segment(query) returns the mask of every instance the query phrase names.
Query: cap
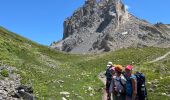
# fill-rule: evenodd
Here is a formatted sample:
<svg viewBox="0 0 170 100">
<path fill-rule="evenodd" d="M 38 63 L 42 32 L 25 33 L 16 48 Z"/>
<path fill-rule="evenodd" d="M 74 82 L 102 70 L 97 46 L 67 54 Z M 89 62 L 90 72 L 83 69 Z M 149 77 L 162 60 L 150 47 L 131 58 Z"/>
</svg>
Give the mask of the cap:
<svg viewBox="0 0 170 100">
<path fill-rule="evenodd" d="M 124 68 L 127 70 L 133 70 L 133 66 L 132 65 L 128 65 Z"/>
</svg>

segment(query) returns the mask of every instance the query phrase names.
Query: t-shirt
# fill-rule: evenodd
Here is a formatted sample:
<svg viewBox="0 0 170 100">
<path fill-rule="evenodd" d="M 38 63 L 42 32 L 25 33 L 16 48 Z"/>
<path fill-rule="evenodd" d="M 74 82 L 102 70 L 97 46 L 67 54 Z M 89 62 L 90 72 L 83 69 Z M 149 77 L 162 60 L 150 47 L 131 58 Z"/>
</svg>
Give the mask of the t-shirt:
<svg viewBox="0 0 170 100">
<path fill-rule="evenodd" d="M 133 89 L 132 88 L 132 79 L 136 79 L 136 76 L 135 75 L 131 75 L 131 76 L 127 78 L 126 85 L 126 95 L 130 97 L 132 96 Z"/>
</svg>

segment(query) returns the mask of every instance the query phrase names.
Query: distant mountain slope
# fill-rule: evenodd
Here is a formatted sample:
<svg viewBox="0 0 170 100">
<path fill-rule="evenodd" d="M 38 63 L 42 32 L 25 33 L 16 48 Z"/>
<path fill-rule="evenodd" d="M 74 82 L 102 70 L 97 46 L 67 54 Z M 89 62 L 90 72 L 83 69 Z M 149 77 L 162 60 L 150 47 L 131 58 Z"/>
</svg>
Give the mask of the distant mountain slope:
<svg viewBox="0 0 170 100">
<path fill-rule="evenodd" d="M 161 30 L 163 34 L 164 33 L 170 35 L 170 24 L 169 24 L 158 23 L 154 25 L 160 30 L 160 32 Z"/>
<path fill-rule="evenodd" d="M 63 40 L 60 41 L 52 44 L 51 47 L 63 51 L 74 53 L 99 53 L 104 51 L 108 51 L 117 50 L 122 48 L 133 47 L 143 47 L 147 46 L 162 47 L 170 47 L 170 35 L 165 33 L 164 28 L 163 30 L 158 28 L 146 21 L 137 18 L 126 10 L 125 5 L 120 1 L 122 0 L 86 0 L 84 5 L 75 11 L 72 16 L 66 19 L 64 23 L 64 27 Z M 169 27 L 166 28 L 169 29 Z"/>
<path fill-rule="evenodd" d="M 19 70 L 15 73 L 21 74 L 22 79 L 21 83 L 29 86 L 32 86 L 34 90 L 34 94 L 41 100 L 45 99 L 46 100 L 59 100 L 63 97 L 74 100 L 100 100 L 102 97 L 102 91 L 103 85 L 98 78 L 99 73 L 105 70 L 106 64 L 108 61 L 112 61 L 115 64 L 123 64 L 121 65 L 133 64 L 136 70 L 140 70 L 146 75 L 147 79 L 148 96 L 149 100 L 155 100 L 157 99 L 168 100 L 170 94 L 169 90 L 170 86 L 170 71 L 169 67 L 170 65 L 170 61 L 169 56 L 157 62 L 153 63 L 147 63 L 165 54 L 170 51 L 170 48 L 165 49 L 148 47 L 146 48 L 136 48 L 122 49 L 114 52 L 110 52 L 97 55 L 76 55 L 60 52 L 38 44 L 31 41 L 0 27 L 0 65 L 4 65 L 16 67 Z M 65 97 L 62 92 L 70 92 L 69 96 Z M 1 81 L 1 74 L 0 79 Z"/>
</svg>

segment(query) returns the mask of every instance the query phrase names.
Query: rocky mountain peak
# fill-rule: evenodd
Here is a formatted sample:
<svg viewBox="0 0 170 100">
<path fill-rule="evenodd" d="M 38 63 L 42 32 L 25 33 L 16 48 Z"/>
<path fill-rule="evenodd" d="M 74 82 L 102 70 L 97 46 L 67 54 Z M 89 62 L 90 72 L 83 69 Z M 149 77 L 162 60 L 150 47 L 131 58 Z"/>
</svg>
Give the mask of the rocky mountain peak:
<svg viewBox="0 0 170 100">
<path fill-rule="evenodd" d="M 86 27 L 91 27 L 92 23 L 94 23 L 94 21 L 98 21 L 100 22 L 102 20 L 110 21 L 111 19 L 116 18 L 117 22 L 116 24 L 119 24 L 119 21 L 121 21 L 126 13 L 126 11 L 125 7 L 120 0 L 102 0 L 97 2 L 96 0 L 86 0 L 84 6 L 75 11 L 72 16 L 64 21 L 64 34 L 63 39 L 67 38 L 69 36 L 78 31 L 79 28 Z M 99 26 L 99 29 L 96 31 L 102 31 L 102 30 Z M 105 24 L 104 22 L 103 24 Z"/>
<path fill-rule="evenodd" d="M 163 47 L 168 46 L 169 40 L 169 35 L 165 34 L 157 27 L 149 23 L 148 22 L 137 18 L 128 12 L 125 7 L 121 0 L 86 0 L 84 5 L 76 10 L 71 17 L 67 18 L 64 22 L 64 29 L 63 40 L 60 41 L 52 44 L 51 46 L 56 49 L 68 52 L 77 53 L 96 53 L 105 51 L 116 50 L 122 48 L 130 47 L 147 46 L 154 46 Z"/>
</svg>

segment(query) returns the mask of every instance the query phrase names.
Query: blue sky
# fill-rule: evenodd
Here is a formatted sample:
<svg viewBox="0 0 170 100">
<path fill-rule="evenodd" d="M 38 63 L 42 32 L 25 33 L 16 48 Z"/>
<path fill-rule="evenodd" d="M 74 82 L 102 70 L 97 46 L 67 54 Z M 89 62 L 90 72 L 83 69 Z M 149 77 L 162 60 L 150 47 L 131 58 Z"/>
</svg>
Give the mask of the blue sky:
<svg viewBox="0 0 170 100">
<path fill-rule="evenodd" d="M 39 43 L 45 45 L 49 45 L 54 41 L 56 41 L 62 39 L 63 33 L 63 22 L 67 17 L 71 16 L 74 10 L 83 5 L 85 0 L 0 0 L 1 1 L 0 12 L 0 26 L 2 26 L 20 35 Z M 125 4 L 129 7 L 129 12 L 138 17 L 146 20 L 152 23 L 161 22 L 166 23 L 170 23 L 170 0 L 123 0 Z"/>
</svg>

